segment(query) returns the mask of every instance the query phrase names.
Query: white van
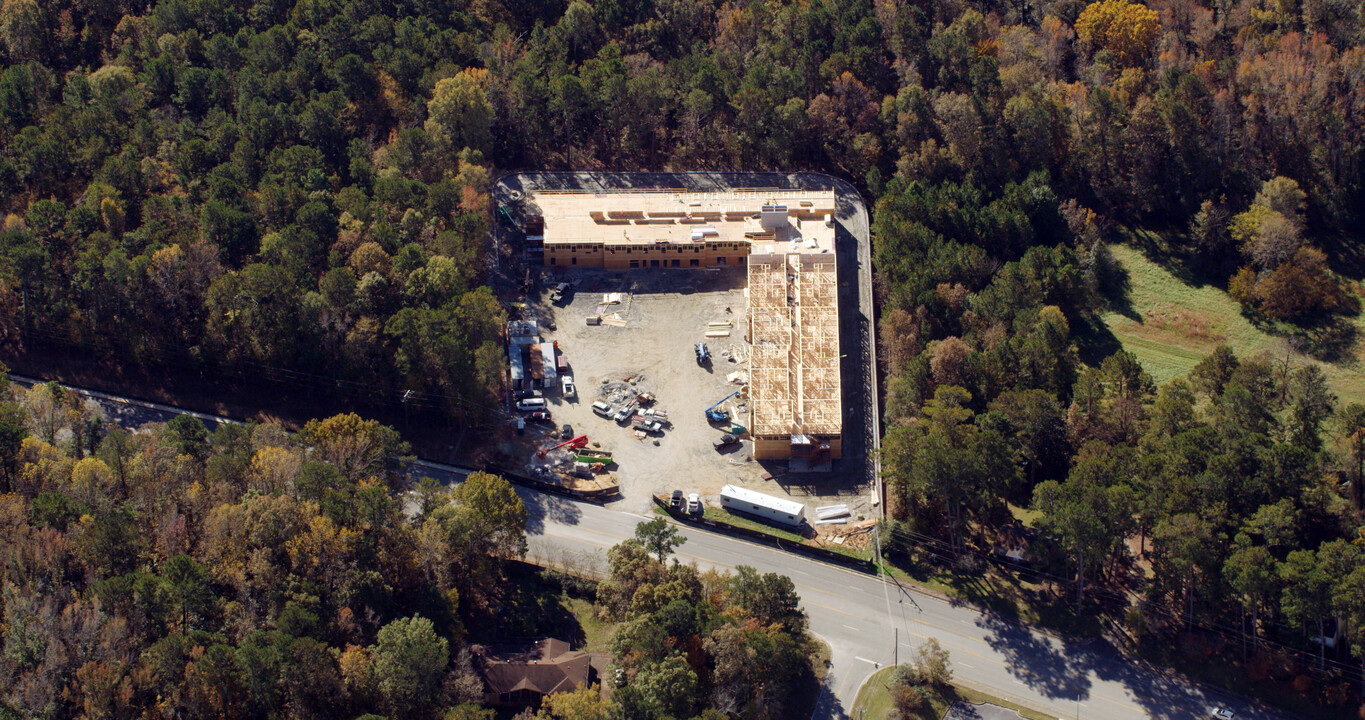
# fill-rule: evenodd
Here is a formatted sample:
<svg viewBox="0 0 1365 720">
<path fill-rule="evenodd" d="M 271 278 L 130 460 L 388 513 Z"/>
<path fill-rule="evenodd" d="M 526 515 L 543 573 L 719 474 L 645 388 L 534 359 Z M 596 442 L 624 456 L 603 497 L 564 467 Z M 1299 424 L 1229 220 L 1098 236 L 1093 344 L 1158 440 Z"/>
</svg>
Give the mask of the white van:
<svg viewBox="0 0 1365 720">
<path fill-rule="evenodd" d="M 603 401 L 596 401 L 591 405 L 593 412 L 604 418 L 610 418 L 612 414 L 612 410 L 610 405 Z"/>
<path fill-rule="evenodd" d="M 516 402 L 516 409 L 523 411 L 545 410 L 547 401 L 543 398 L 525 398 Z"/>
</svg>

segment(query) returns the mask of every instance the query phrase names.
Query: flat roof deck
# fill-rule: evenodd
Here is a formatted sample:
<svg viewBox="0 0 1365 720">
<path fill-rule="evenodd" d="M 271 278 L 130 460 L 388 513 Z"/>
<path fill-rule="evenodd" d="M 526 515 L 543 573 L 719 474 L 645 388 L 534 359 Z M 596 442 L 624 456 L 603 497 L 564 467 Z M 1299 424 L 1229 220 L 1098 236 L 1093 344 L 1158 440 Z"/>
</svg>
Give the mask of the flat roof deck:
<svg viewBox="0 0 1365 720">
<path fill-rule="evenodd" d="M 658 243 L 689 244 L 707 242 L 787 241 L 794 239 L 828 248 L 833 246 L 834 229 L 825 225 L 824 218 L 834 212 L 835 192 L 765 189 L 740 189 L 728 192 L 692 192 L 681 190 L 652 190 L 607 192 L 538 190 L 531 192 L 528 199 L 539 209 L 544 221 L 545 244 L 602 243 L 609 245 L 634 245 Z M 779 228 L 765 228 L 759 214 L 764 206 L 786 206 L 789 221 Z"/>
</svg>

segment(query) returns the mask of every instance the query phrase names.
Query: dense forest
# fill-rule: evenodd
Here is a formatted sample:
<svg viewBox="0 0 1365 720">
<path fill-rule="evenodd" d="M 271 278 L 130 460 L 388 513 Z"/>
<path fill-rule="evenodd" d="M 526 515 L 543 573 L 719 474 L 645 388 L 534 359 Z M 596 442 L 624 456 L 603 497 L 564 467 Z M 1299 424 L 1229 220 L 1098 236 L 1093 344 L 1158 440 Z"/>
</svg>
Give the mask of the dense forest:
<svg viewBox="0 0 1365 720">
<path fill-rule="evenodd" d="M 210 433 L 192 416 L 131 431 L 105 424 L 100 408 L 56 384 L 14 388 L 0 375 L 0 641 L 0 718 L 426 718 L 492 720 L 469 643 L 496 641 L 521 588 L 509 583 L 508 562 L 525 554 L 526 509 L 504 478 L 477 472 L 451 490 L 424 481 L 416 495 L 401 493 L 406 446 L 392 429 L 350 414 L 311 422 L 295 435 L 274 424 L 225 425 Z M 742 568 L 733 576 L 665 562 L 678 541 L 660 520 L 610 551 L 610 576 L 596 591 L 597 613 L 623 623 L 610 642 L 630 682 L 605 703 L 593 687 L 558 698 L 532 717 L 542 720 L 783 717 L 784 704 L 813 696 L 812 642 L 791 580 Z"/>
<path fill-rule="evenodd" d="M 1162 233 L 1161 261 L 1226 290 L 1258 322 L 1320 358 L 1350 359 L 1359 349 L 1348 319 L 1359 312 L 1365 170 L 1365 10 L 1350 0 L 1124 0 L 985 3 L 955 0 L 445 2 L 435 0 L 4 0 L 0 7 L 0 339 L 14 358 L 61 348 L 103 364 L 202 379 L 247 372 L 367 403 L 396 403 L 410 389 L 413 405 L 467 421 L 497 396 L 501 308 L 489 285 L 489 180 L 508 168 L 819 170 L 851 178 L 873 203 L 890 508 L 901 532 L 942 542 L 954 553 L 983 548 L 1018 507 L 1034 511 L 1037 528 L 1062 549 L 1050 571 L 1072 578 L 1077 604 L 1120 597 L 1135 634 L 1201 626 L 1232 627 L 1246 639 L 1248 677 L 1283 674 L 1261 649 L 1309 649 L 1326 672 L 1295 666 L 1305 697 L 1343 703 L 1344 663 L 1365 662 L 1365 569 L 1361 571 L 1365 409 L 1339 405 L 1316 370 L 1284 359 L 1215 352 L 1189 377 L 1157 387 L 1134 356 L 1104 342 L 1097 311 L 1122 300 L 1124 277 L 1105 247 L 1132 227 Z M 311 469 L 291 486 L 239 465 L 272 446 L 230 431 L 198 443 L 163 434 L 100 442 L 74 425 L 70 449 L 10 454 L 9 483 L 22 467 L 104 462 L 119 492 L 165 510 L 160 482 L 185 478 L 176 516 L 202 525 L 212 507 L 311 501 L 337 536 L 394 509 L 383 483 L 365 484 L 369 471 Z M 175 587 L 158 557 L 190 556 L 174 577 L 233 561 L 236 595 L 214 610 L 215 632 L 196 608 L 153 621 L 133 590 L 107 589 L 128 634 L 156 627 L 183 654 L 195 632 L 285 633 L 270 622 L 291 602 L 319 617 L 328 641 L 375 649 L 378 628 L 441 603 L 415 571 L 399 586 L 334 576 L 289 591 L 252 558 L 200 557 L 213 533 L 131 555 L 71 549 L 101 567 L 37 573 L 55 588 L 141 573 Z M 62 501 L 23 482 L 6 500 L 16 524 L 79 542 L 131 543 L 119 513 L 143 512 L 132 499 L 89 513 L 104 492 Z M 168 468 L 129 485 L 112 444 L 157 448 Z M 411 550 L 384 540 L 404 526 L 379 521 L 352 543 L 370 554 Z M 89 603 L 92 590 L 7 598 L 6 603 Z M 714 620 L 687 577 L 676 588 L 708 633 Z M 136 684 L 173 677 L 148 671 L 132 681 L 134 698 L 182 696 Z M 430 618 L 438 634 L 458 619 L 449 602 Z M 237 646 L 284 654 L 278 634 Z M 1336 624 L 1343 640 L 1331 651 L 1311 640 Z"/>
<path fill-rule="evenodd" d="M 1335 250 L 1355 245 L 1365 168 L 1365 59 L 1358 2 L 1202 3 L 1193 0 L 1015 3 L 889 0 L 841 2 L 435 2 L 424 0 L 163 0 L 5 0 L 0 7 L 0 337 L 14 353 L 59 347 L 113 366 L 170 371 L 170 378 L 246 375 L 376 404 L 400 402 L 466 419 L 484 414 L 498 379 L 496 340 L 502 311 L 486 289 L 489 176 L 507 168 L 821 169 L 850 177 L 876 199 L 892 179 L 918 183 L 938 200 L 1016 185 L 1036 204 L 1063 202 L 1094 237 L 1116 222 L 1179 228 L 1178 250 L 1196 256 L 1224 282 L 1239 268 L 1238 298 L 1278 318 L 1336 312 L 1351 298 L 1333 291 Z M 1015 221 L 987 229 L 967 216 L 941 231 L 966 244 L 992 233 L 976 266 L 1015 259 L 1029 238 Z M 1049 246 L 1058 226 L 1037 226 Z M 1272 177 L 1282 192 L 1260 192 Z"/>
</svg>

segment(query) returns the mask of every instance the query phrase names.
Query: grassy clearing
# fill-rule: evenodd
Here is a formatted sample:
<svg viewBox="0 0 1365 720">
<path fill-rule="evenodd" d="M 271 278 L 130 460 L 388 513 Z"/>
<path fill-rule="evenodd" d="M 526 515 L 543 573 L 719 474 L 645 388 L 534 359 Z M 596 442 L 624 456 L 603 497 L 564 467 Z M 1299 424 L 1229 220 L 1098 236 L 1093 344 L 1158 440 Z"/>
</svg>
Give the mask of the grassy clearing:
<svg viewBox="0 0 1365 720">
<path fill-rule="evenodd" d="M 886 667 L 874 673 L 860 689 L 849 717 L 865 720 L 889 720 L 896 716 L 890 689 L 896 678 L 898 667 Z M 948 688 L 935 690 L 930 696 L 931 708 L 913 716 L 913 720 L 936 720 L 942 716 L 950 705 L 959 701 L 975 704 L 989 703 L 1017 711 L 1023 717 L 1032 720 L 1053 720 L 1051 716 L 1040 713 L 1002 699 L 958 685 L 954 685 Z"/>
<path fill-rule="evenodd" d="M 787 541 L 795 543 L 804 543 L 806 539 L 795 533 L 778 528 L 755 520 L 731 513 L 723 508 L 713 507 L 704 507 L 704 518 L 717 522 L 759 532 Z"/>
<path fill-rule="evenodd" d="M 1042 515 L 1042 512 L 1025 507 L 1016 505 L 1012 503 L 1007 503 L 1007 506 L 1013 517 L 1021 522 L 1028 527 L 1034 527 L 1036 522 Z"/>
<path fill-rule="evenodd" d="M 611 622 L 602 620 L 596 616 L 593 610 L 593 603 L 586 599 L 577 597 L 565 596 L 562 600 L 563 604 L 577 620 L 582 630 L 583 651 L 594 653 L 608 653 L 608 641 L 619 623 Z"/>
<path fill-rule="evenodd" d="M 890 688 L 896 677 L 897 667 L 892 666 L 880 669 L 867 679 L 857 694 L 850 717 L 871 720 L 881 720 L 895 717 Z M 932 717 L 936 718 L 941 717 L 942 709 L 938 709 L 938 713 Z"/>
<path fill-rule="evenodd" d="M 1113 244 L 1110 251 L 1127 272 L 1129 281 L 1128 307 L 1107 311 L 1100 318 L 1126 350 L 1132 351 L 1159 384 L 1185 375 L 1220 343 L 1227 343 L 1240 358 L 1266 352 L 1282 357 L 1287 346 L 1282 340 L 1261 330 L 1243 316 L 1237 303 L 1217 287 L 1188 284 L 1132 247 Z M 1301 355 L 1296 356 L 1296 362 L 1320 364 L 1341 404 L 1365 401 L 1365 351 L 1356 347 L 1354 359 L 1345 363 L 1323 363 Z M 1365 316 L 1353 319 L 1358 328 L 1365 332 Z"/>
<path fill-rule="evenodd" d="M 592 603 L 596 590 L 595 582 L 573 577 L 527 563 L 512 563 L 508 565 L 506 589 L 495 619 L 469 626 L 471 639 L 478 642 L 494 643 L 531 637 L 555 637 L 569 642 L 574 648 L 595 652 L 607 652 L 606 643 L 616 624 L 601 621 L 592 614 Z"/>
</svg>

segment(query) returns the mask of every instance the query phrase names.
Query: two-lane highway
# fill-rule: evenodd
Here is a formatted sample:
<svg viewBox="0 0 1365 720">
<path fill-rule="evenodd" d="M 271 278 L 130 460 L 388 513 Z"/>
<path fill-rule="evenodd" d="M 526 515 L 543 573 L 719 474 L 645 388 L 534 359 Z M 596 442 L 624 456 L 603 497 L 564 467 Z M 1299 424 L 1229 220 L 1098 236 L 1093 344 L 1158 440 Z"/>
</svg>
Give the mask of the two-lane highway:
<svg viewBox="0 0 1365 720">
<path fill-rule="evenodd" d="M 889 581 L 772 548 L 691 527 L 680 528 L 688 541 L 675 553 L 684 562 L 695 562 L 699 567 L 729 570 L 741 564 L 790 576 L 799 591 L 813 631 L 832 647 L 832 669 L 816 718 L 845 717 L 862 682 L 879 667 L 912 659 L 915 647 L 931 636 L 950 651 L 955 680 L 1060 718 L 1094 718 L 1098 720 L 1136 720 L 1140 718 L 1194 719 L 1207 717 L 1210 706 L 1224 703 L 1241 718 L 1274 718 L 1280 716 L 1239 699 L 1215 697 L 1173 675 L 1137 666 L 1100 641 L 1081 644 L 1066 642 L 976 610 L 924 595 Z M 520 490 L 531 517 L 528 530 L 531 556 L 552 563 L 569 563 L 602 571 L 607 548 L 632 534 L 643 516 Z"/>
<path fill-rule="evenodd" d="M 1083 644 L 1066 642 L 979 611 L 915 592 L 896 583 L 762 545 L 691 527 L 680 528 L 688 540 L 676 553 L 683 562 L 694 562 L 701 568 L 729 570 L 741 564 L 791 577 L 799 592 L 813 631 L 832 647 L 832 669 L 813 718 L 846 718 L 861 683 L 880 666 L 908 661 L 924 638 L 934 637 L 950 652 L 955 680 L 1062 719 L 1131 720 L 1150 717 L 1189 720 L 1208 717 L 1209 706 L 1220 703 L 1234 710 L 1237 718 L 1278 718 L 1283 716 L 1238 698 L 1215 697 L 1173 675 L 1137 665 L 1100 641 Z M 528 509 L 528 543 L 532 559 L 600 574 L 605 568 L 606 549 L 631 536 L 643 516 L 517 488 Z M 131 427 L 187 412 L 178 408 L 76 389 L 99 401 L 112 421 Z M 419 460 L 412 472 L 450 483 L 460 482 L 469 470 Z M 234 422 L 230 419 L 193 413 L 208 423 Z"/>
</svg>

